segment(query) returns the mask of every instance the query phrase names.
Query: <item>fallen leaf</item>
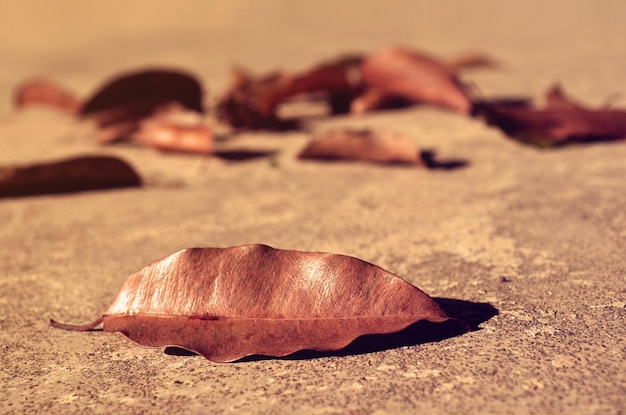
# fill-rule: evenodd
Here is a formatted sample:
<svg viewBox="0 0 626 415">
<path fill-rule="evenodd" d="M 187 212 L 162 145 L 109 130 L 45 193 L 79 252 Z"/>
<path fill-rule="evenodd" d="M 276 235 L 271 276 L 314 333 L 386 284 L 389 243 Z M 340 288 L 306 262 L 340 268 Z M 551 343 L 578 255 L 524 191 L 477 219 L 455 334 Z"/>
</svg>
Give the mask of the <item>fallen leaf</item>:
<svg viewBox="0 0 626 415">
<path fill-rule="evenodd" d="M 230 87 L 218 101 L 217 108 L 217 115 L 220 120 L 236 128 L 280 130 L 288 129 L 296 126 L 293 122 L 281 119 L 276 113 L 277 106 L 283 99 L 285 89 L 291 78 L 280 72 L 273 72 L 265 76 L 255 77 L 242 68 L 234 68 L 231 74 L 232 82 Z"/>
<path fill-rule="evenodd" d="M 356 54 L 341 56 L 336 59 L 319 64 L 298 73 L 289 73 L 277 71 L 261 76 L 254 76 L 242 69 L 234 69 L 231 86 L 219 100 L 218 109 L 219 118 L 235 128 L 264 129 L 287 129 L 298 125 L 294 120 L 284 120 L 277 113 L 281 105 L 298 97 L 326 101 L 332 114 L 357 113 L 378 109 L 395 108 L 420 103 L 437 105 L 468 114 L 471 108 L 471 102 L 457 76 L 458 71 L 470 68 L 497 66 L 494 60 L 481 54 L 471 54 L 446 62 L 421 52 L 397 47 L 389 47 L 366 54 Z"/>
<path fill-rule="evenodd" d="M 168 151 L 207 154 L 211 154 L 213 150 L 214 139 L 212 130 L 199 114 L 168 106 L 165 109 L 140 122 L 138 130 L 131 135 L 132 141 L 148 145 L 160 151 Z M 173 107 L 179 107 L 176 103 Z"/>
<path fill-rule="evenodd" d="M 552 110 L 587 110 L 587 108 L 580 104 L 574 101 L 564 92 L 562 87 L 558 84 L 551 86 L 546 94 L 546 108 Z"/>
<path fill-rule="evenodd" d="M 530 105 L 511 105 L 504 103 L 485 101 L 474 103 L 473 113 L 477 116 L 483 118 L 490 125 L 494 125 L 507 135 L 522 142 L 544 147 L 551 146 L 560 146 L 573 143 L 616 140 L 626 138 L 626 110 L 604 109 L 591 109 L 574 101 L 565 94 L 559 85 L 550 88 L 546 95 L 546 108 L 538 109 Z"/>
<path fill-rule="evenodd" d="M 302 73 L 292 74 L 276 71 L 263 76 L 253 76 L 248 71 L 238 68 L 233 71 L 231 86 L 218 102 L 218 118 L 236 128 L 283 130 L 296 127 L 298 121 L 282 119 L 278 114 L 279 106 L 292 98 L 300 96 L 320 96 L 329 103 L 332 113 L 348 113 L 351 101 L 361 90 L 359 67 L 361 58 L 357 56 L 345 56 L 332 61 L 322 63 Z"/>
<path fill-rule="evenodd" d="M 250 355 L 285 356 L 304 349 L 323 351 L 340 350 L 362 335 L 394 333 L 422 320 L 438 323 L 451 320 L 435 301 L 416 287 L 376 266 L 353 257 L 332 254 L 279 250 L 263 245 L 248 245 L 238 247 L 185 249 L 146 266 L 128 278 L 115 300 L 100 318 L 86 325 L 67 325 L 50 320 L 53 327 L 77 331 L 91 330 L 102 324 L 105 331 L 120 332 L 139 345 L 150 347 L 174 346 L 195 352 L 215 362 L 228 362 Z"/>
<path fill-rule="evenodd" d="M 35 79 L 24 82 L 14 90 L 14 103 L 17 108 L 24 108 L 36 106 L 53 108 L 71 114 L 75 114 L 78 110 L 81 104 L 80 100 L 71 92 L 51 81 L 43 79 Z"/>
<path fill-rule="evenodd" d="M 293 127 L 289 120 L 283 120 L 277 114 L 278 106 L 293 97 L 306 96 L 320 96 L 330 104 L 332 113 L 346 113 L 349 109 L 350 102 L 361 90 L 359 67 L 362 57 L 356 56 L 343 56 L 332 61 L 324 62 L 312 68 L 301 73 L 289 74 L 279 71 L 275 71 L 263 76 L 254 76 L 242 68 L 235 68 L 232 73 L 232 85 L 218 102 L 218 114 L 221 119 L 233 126 L 239 128 L 262 129 L 281 129 Z"/>
<path fill-rule="evenodd" d="M 159 112 L 162 113 L 168 109 L 173 107 L 200 114 L 204 114 L 203 101 L 203 92 L 201 84 L 194 76 L 180 71 L 170 70 L 149 69 L 117 76 L 107 82 L 83 104 L 80 110 L 80 117 L 94 120 L 98 129 L 98 141 L 105 143 L 128 138 L 139 129 L 140 122 Z"/>
<path fill-rule="evenodd" d="M 141 180 L 135 171 L 126 163 L 118 158 L 107 156 L 82 156 L 63 160 L 22 166 L 0 167 L 0 197 L 5 197 L 60 193 L 134 186 L 141 186 Z"/>
<path fill-rule="evenodd" d="M 349 112 L 351 101 L 365 89 L 361 78 L 360 67 L 364 57 L 358 55 L 347 55 L 315 66 L 309 70 L 295 76 L 291 80 L 286 86 L 281 101 L 294 97 L 305 95 L 313 95 L 320 94 L 329 105 L 332 114 L 340 114 Z"/>
<path fill-rule="evenodd" d="M 336 159 L 359 160 L 383 163 L 404 163 L 421 165 L 420 151 L 412 139 L 406 136 L 394 133 L 367 129 L 340 129 L 317 134 L 299 155 L 300 159 Z"/>
<path fill-rule="evenodd" d="M 457 75 L 455 69 L 448 64 L 425 53 L 398 47 L 387 47 L 368 54 L 361 65 L 361 72 L 362 82 L 369 88 L 378 89 L 380 94 L 398 97 L 406 100 L 411 103 L 423 103 L 437 105 L 465 114 L 469 114 L 472 106 L 471 101 Z M 358 99 L 353 105 L 353 111 L 360 112 L 376 107 L 362 105 Z"/>
</svg>

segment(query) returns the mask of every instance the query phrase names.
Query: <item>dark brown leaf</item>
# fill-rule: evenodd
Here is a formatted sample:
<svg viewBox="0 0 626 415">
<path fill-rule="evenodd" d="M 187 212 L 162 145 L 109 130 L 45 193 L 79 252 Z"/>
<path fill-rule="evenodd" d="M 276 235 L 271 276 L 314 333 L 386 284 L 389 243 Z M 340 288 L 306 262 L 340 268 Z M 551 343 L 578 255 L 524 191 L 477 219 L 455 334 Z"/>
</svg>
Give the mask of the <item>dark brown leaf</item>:
<svg viewBox="0 0 626 415">
<path fill-rule="evenodd" d="M 26 166 L 6 167 L 0 167 L 0 197 L 6 197 L 71 192 L 89 190 L 136 186 L 141 186 L 141 179 L 130 166 L 118 158 L 106 156 L 84 156 L 75 158 Z"/>
<path fill-rule="evenodd" d="M 54 327 L 77 331 L 90 330 L 102 324 L 105 331 L 120 332 L 138 344 L 149 347 L 177 346 L 200 354 L 216 362 L 233 361 L 252 354 L 283 356 L 305 349 L 325 351 L 339 350 L 364 334 L 385 334 L 399 331 L 418 321 L 444 322 L 450 319 L 435 301 L 416 287 L 376 266 L 352 257 L 332 254 L 279 250 L 263 245 L 249 245 L 231 248 L 201 248 L 183 250 L 149 265 L 129 277 L 111 306 L 100 318 L 89 324 L 77 326 L 51 322 Z"/>
<path fill-rule="evenodd" d="M 512 105 L 487 101 L 475 103 L 473 111 L 477 116 L 484 118 L 489 125 L 493 125 L 500 129 L 509 136 L 522 142 L 539 146 L 560 146 L 580 142 L 606 141 L 626 138 L 626 110 L 601 109 L 597 110 L 590 109 L 570 99 L 559 86 L 553 86 L 547 93 L 547 103 L 545 109 L 538 109 L 529 105 Z"/>
<path fill-rule="evenodd" d="M 138 130 L 141 121 L 155 114 L 173 106 L 197 113 L 204 114 L 203 101 L 203 91 L 200 82 L 192 75 L 180 71 L 151 69 L 118 76 L 107 82 L 83 104 L 80 110 L 80 117 L 94 119 L 99 129 L 99 142 L 109 142 L 128 138 Z"/>
<path fill-rule="evenodd" d="M 299 155 L 300 159 L 324 159 L 331 160 L 336 159 L 359 160 L 383 163 L 396 163 L 421 164 L 420 152 L 414 141 L 408 137 L 394 133 L 362 129 L 340 129 L 326 132 L 315 136 L 305 149 Z"/>
<path fill-rule="evenodd" d="M 33 79 L 25 82 L 17 87 L 14 93 L 14 103 L 17 108 L 25 108 L 34 106 L 49 107 L 71 114 L 75 114 L 78 110 L 81 104 L 79 99 L 71 92 L 53 82 L 42 79 Z"/>
</svg>

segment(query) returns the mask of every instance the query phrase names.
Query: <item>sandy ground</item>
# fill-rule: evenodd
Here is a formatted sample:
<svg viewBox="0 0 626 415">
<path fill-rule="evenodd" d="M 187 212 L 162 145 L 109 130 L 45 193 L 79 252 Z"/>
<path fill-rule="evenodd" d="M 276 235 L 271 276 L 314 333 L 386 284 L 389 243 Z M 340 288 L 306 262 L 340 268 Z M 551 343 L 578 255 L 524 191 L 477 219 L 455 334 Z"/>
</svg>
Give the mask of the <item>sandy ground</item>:
<svg viewBox="0 0 626 415">
<path fill-rule="evenodd" d="M 251 1 L 23 2 L 0 0 L 0 137 L 0 165 L 33 162 L 87 153 L 119 155 L 136 167 L 148 183 L 143 188 L 0 200 L 0 412 L 6 414 L 64 413 L 193 414 L 218 413 L 371 414 L 402 413 L 517 413 L 624 414 L 626 410 L 625 288 L 626 264 L 626 141 L 541 151 L 515 143 L 480 122 L 428 107 L 354 117 L 310 118 L 308 132 L 342 126 L 378 127 L 410 135 L 421 147 L 434 149 L 442 160 L 466 160 L 465 168 L 438 170 L 342 162 L 334 164 L 298 161 L 295 156 L 309 138 L 309 132 L 239 134 L 219 143 L 226 149 L 273 151 L 272 157 L 235 162 L 208 157 L 162 154 L 144 147 L 96 145 L 92 131 L 51 110 L 12 111 L 11 88 L 30 76 L 47 76 L 84 95 L 117 72 L 153 65 L 185 68 L 197 74 L 207 86 L 210 102 L 227 86 L 229 66 L 237 62 L 259 72 L 274 68 L 299 69 L 344 52 L 364 51 L 387 44 L 403 44 L 446 57 L 480 49 L 502 61 L 502 69 L 468 73 L 463 77 L 485 95 L 541 94 L 552 82 L 561 81 L 572 94 L 593 105 L 626 92 L 625 3 L 618 1 L 392 1 Z M 163 350 L 140 348 L 121 336 L 102 332 L 74 333 L 49 328 L 49 318 L 78 323 L 92 320 L 105 310 L 128 275 L 150 262 L 187 246 L 225 247 L 259 242 L 279 248 L 341 253 L 367 260 L 405 278 L 434 297 L 455 300 L 456 312 L 478 325 L 478 330 L 459 336 L 344 355 L 305 356 L 298 359 L 253 359 L 231 364 L 214 364 L 200 357 L 165 354 Z"/>
</svg>

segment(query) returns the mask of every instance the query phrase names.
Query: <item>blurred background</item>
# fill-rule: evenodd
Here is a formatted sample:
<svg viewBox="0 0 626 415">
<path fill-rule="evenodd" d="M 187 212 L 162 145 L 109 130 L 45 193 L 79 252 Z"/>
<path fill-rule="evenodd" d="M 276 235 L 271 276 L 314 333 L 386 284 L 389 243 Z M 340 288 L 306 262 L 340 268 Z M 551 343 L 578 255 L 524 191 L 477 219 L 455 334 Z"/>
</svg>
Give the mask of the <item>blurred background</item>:
<svg viewBox="0 0 626 415">
<path fill-rule="evenodd" d="M 613 68 L 626 66 L 626 55 L 623 44 L 626 39 L 626 2 L 619 0 L 581 0 L 559 1 L 529 0 L 517 2 L 494 0 L 403 0 L 385 1 L 363 0 L 329 0 L 307 1 L 281 0 L 232 0 L 224 1 L 184 0 L 90 1 L 0 0 L 0 94 L 6 96 L 15 73 L 23 77 L 45 75 L 66 83 L 80 92 L 86 92 L 104 77 L 122 69 L 151 64 L 182 66 L 194 70 L 209 81 L 212 90 L 220 90 L 228 82 L 228 68 L 236 62 L 259 72 L 279 67 L 295 69 L 347 52 L 357 52 L 392 43 L 410 46 L 445 57 L 468 51 L 485 51 L 520 73 L 514 75 L 518 80 L 527 68 L 553 82 L 565 72 L 576 89 L 577 66 L 584 64 L 599 75 L 587 92 L 607 90 L 619 78 Z M 489 93 L 489 81 L 482 83 Z M 0 109 L 8 108 L 3 99 Z"/>
</svg>

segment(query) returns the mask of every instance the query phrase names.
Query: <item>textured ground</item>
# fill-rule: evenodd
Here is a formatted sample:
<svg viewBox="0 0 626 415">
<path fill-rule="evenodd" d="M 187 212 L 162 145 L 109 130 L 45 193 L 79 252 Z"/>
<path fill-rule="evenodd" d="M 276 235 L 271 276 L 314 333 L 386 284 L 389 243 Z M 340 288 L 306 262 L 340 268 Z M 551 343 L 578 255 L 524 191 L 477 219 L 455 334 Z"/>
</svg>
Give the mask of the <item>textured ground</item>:
<svg viewBox="0 0 626 415">
<path fill-rule="evenodd" d="M 11 88 L 27 77 L 45 75 L 84 95 L 116 72 L 149 65 L 179 66 L 200 75 L 212 99 L 228 84 L 228 69 L 235 61 L 260 72 L 277 67 L 298 69 L 345 52 L 364 51 L 393 42 L 449 57 L 465 51 L 484 50 L 504 63 L 502 69 L 469 73 L 464 77 L 486 95 L 529 94 L 537 98 L 553 81 L 561 81 L 571 93 L 594 106 L 626 90 L 626 56 L 623 52 L 625 5 L 618 1 L 496 2 L 315 2 L 268 1 L 192 2 L 75 3 L 69 1 L 20 3 L 0 0 L 0 113 L 0 164 L 25 163 L 86 153 L 119 155 L 134 165 L 149 183 L 144 188 L 0 200 L 0 405 L 1 413 L 134 413 L 296 413 L 300 414 L 473 413 L 538 413 L 623 414 L 626 410 L 625 342 L 626 270 L 626 142 L 541 150 L 520 145 L 479 122 L 428 107 L 349 118 L 312 118 L 306 127 L 314 131 L 340 126 L 380 127 L 410 135 L 421 147 L 435 149 L 441 160 L 465 160 L 465 167 L 446 171 L 349 163 L 300 162 L 294 157 L 308 139 L 308 132 L 243 134 L 219 145 L 232 149 L 274 151 L 273 157 L 236 162 L 193 156 L 167 155 L 136 146 L 99 147 L 88 129 L 48 110 L 10 111 Z M 137 347 L 123 337 L 101 332 L 67 333 L 47 326 L 50 318 L 71 322 L 88 322 L 104 312 L 127 276 L 147 263 L 185 247 L 239 245 L 259 242 L 279 248 L 341 253 L 364 259 L 399 275 L 435 297 L 455 299 L 456 311 L 478 323 L 480 329 L 461 336 L 358 354 L 244 361 L 217 365 L 197 356 L 181 356 Z M 494 317 L 486 303 L 499 311 Z"/>
</svg>

